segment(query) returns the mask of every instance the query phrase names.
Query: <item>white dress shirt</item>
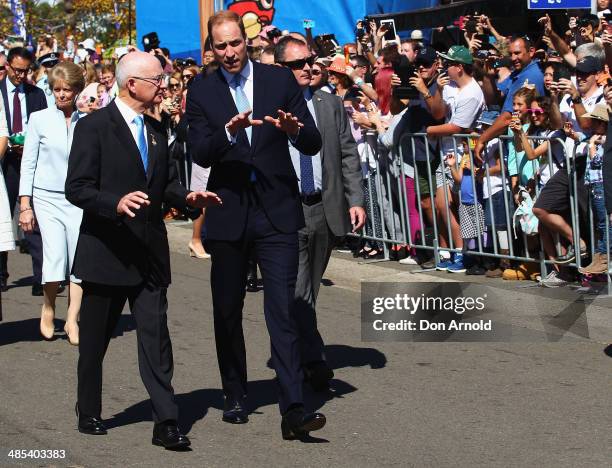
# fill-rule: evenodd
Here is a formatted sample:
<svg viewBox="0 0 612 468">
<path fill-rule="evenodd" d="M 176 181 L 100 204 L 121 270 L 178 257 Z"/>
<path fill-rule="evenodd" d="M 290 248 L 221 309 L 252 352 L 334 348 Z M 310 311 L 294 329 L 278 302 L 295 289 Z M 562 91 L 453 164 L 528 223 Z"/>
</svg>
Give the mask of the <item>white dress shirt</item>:
<svg viewBox="0 0 612 468">
<path fill-rule="evenodd" d="M 68 159 L 72 142 L 73 131 L 78 119 L 78 113 L 74 112 L 71 117 L 70 127 L 67 127 L 64 113 L 55 106 L 32 113 L 28 124 L 21 164 L 19 191 L 19 196 L 32 196 L 34 188 L 57 192 L 64 192 L 68 166 Z"/>
<path fill-rule="evenodd" d="M 239 73 L 241 77 L 241 84 L 250 105 L 251 110 L 253 110 L 253 68 L 251 60 L 247 60 L 247 62 L 243 68 Z M 229 85 L 230 92 L 235 104 L 236 102 L 236 93 L 234 81 L 236 74 L 230 74 L 223 68 L 220 69 Z M 236 142 L 237 135 L 232 137 L 226 128 L 226 133 L 229 139 L 232 143 Z"/>
<path fill-rule="evenodd" d="M 26 98 L 25 94 L 23 90 L 23 85 L 21 85 L 17 88 L 7 77 L 6 82 L 7 90 L 7 94 L 9 109 L 10 121 L 13 122 L 13 103 L 15 90 L 18 89 L 19 91 L 19 98 L 20 102 L 22 121 L 22 129 L 25 130 L 27 125 L 27 117 Z"/>
<path fill-rule="evenodd" d="M 315 191 L 320 192 L 322 189 L 322 165 L 320 151 L 316 155 L 312 156 L 313 172 Z M 301 167 L 300 163 L 301 157 L 300 151 L 293 146 L 290 138 L 289 143 L 289 150 L 293 166 L 299 182 L 299 188 L 301 193 Z M 316 117 L 313 100 L 313 94 L 309 88 L 306 88 L 303 93 L 309 111 L 318 128 L 318 123 Z"/>
<path fill-rule="evenodd" d="M 114 101 L 118 109 L 125 121 L 128 126 L 136 144 L 138 146 L 139 137 L 138 132 L 138 128 L 134 122 L 134 118 L 139 115 L 144 115 L 138 113 L 122 101 L 118 96 Z M 145 140 L 148 145 L 148 138 L 146 130 L 145 133 Z"/>
</svg>

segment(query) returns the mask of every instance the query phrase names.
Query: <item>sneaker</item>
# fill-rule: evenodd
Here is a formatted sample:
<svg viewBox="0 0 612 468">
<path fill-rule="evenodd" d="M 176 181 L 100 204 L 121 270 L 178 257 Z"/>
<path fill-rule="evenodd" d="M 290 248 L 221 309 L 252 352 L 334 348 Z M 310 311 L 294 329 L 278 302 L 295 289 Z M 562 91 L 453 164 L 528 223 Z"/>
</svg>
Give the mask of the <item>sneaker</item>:
<svg viewBox="0 0 612 468">
<path fill-rule="evenodd" d="M 404 265 L 418 265 L 418 262 L 413 258 L 409 256 L 399 260 L 399 262 L 397 263 Z"/>
<path fill-rule="evenodd" d="M 540 285 L 545 287 L 552 288 L 564 286 L 568 284 L 568 281 L 562 279 L 557 271 L 553 270 L 552 272 L 548 274 L 545 278 L 539 281 Z"/>
<path fill-rule="evenodd" d="M 559 264 L 565 264 L 570 263 L 576 259 L 576 252 L 574 246 L 570 245 L 567 250 L 565 255 L 559 256 L 554 259 L 554 263 Z M 583 257 L 587 256 L 587 252 L 586 247 L 580 249 L 579 256 Z"/>
<path fill-rule="evenodd" d="M 475 264 L 466 270 L 466 275 L 485 275 L 487 272 L 487 270 L 479 264 Z"/>
<path fill-rule="evenodd" d="M 454 263 L 449 259 L 445 260 L 441 260 L 436 266 L 436 270 L 441 271 L 445 271 Z"/>
<path fill-rule="evenodd" d="M 461 254 L 457 254 L 454 260 L 451 265 L 447 268 L 447 271 L 451 273 L 465 273 L 466 269 L 463 262 L 463 255 Z"/>
</svg>

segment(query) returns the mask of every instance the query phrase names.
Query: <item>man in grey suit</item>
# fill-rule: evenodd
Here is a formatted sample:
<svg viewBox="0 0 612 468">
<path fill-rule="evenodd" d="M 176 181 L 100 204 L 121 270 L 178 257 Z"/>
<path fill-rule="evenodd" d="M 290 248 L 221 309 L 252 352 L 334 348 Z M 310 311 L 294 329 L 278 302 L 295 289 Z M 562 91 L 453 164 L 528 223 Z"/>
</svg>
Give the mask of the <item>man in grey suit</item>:
<svg viewBox="0 0 612 468">
<path fill-rule="evenodd" d="M 316 391 L 326 390 L 334 373 L 325 360 L 323 339 L 318 331 L 315 308 L 321 280 L 328 263 L 336 238 L 346 235 L 351 230 L 355 232 L 363 227 L 366 217 L 359 155 L 341 99 L 334 95 L 320 91 L 312 92 L 310 88 L 312 59 L 308 46 L 301 40 L 291 37 L 285 37 L 276 45 L 275 62 L 291 69 L 298 83 L 302 87 L 307 105 L 322 136 L 322 149 L 315 157 L 303 155 L 290 144 L 290 152 L 294 168 L 298 177 L 306 226 L 299 231 L 299 262 L 294 311 L 299 329 L 302 366 L 305 378 Z"/>
</svg>

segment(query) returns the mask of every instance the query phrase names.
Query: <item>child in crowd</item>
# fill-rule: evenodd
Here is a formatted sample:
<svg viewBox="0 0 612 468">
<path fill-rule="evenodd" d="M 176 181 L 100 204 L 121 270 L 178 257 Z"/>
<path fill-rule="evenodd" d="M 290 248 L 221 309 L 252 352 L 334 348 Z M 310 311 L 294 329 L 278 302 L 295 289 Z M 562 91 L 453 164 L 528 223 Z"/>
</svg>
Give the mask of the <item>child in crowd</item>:
<svg viewBox="0 0 612 468">
<path fill-rule="evenodd" d="M 477 249 L 479 236 L 486 245 L 486 235 L 484 223 L 482 180 L 474 176 L 478 173 L 473 164 L 473 157 L 470 151 L 466 148 L 458 168 L 457 165 L 457 156 L 453 153 L 447 153 L 446 164 L 450 167 L 453 180 L 460 185 L 461 202 L 459 206 L 459 221 L 463 243 L 463 262 L 457 262 L 457 256 L 454 263 L 447 268 L 447 272 L 456 273 L 464 272 L 470 275 L 484 275 L 485 273 L 480 257 L 467 258 L 466 251 Z M 466 263 L 471 266 L 466 267 Z"/>
<path fill-rule="evenodd" d="M 608 226 L 609 233 L 606 232 L 606 221 L 607 213 L 605 203 L 603 178 L 602 169 L 603 165 L 604 147 L 609 117 L 606 105 L 598 104 L 591 113 L 586 114 L 582 117 L 592 119 L 591 130 L 593 134 L 590 138 L 578 147 L 577 152 L 587 152 L 587 165 L 585 173 L 585 184 L 589 186 L 591 205 L 598 235 L 591 264 L 579 269 L 580 273 L 587 274 L 605 274 L 608 270 L 608 238 L 612 242 L 612 229 Z"/>
</svg>

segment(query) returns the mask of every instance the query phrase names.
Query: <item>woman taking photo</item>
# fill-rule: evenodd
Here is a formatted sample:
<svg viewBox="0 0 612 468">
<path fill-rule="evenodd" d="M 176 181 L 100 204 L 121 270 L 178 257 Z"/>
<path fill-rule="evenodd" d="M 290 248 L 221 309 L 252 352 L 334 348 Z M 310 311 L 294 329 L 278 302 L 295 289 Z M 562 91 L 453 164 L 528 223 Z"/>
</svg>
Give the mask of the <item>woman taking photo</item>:
<svg viewBox="0 0 612 468">
<path fill-rule="evenodd" d="M 74 127 L 79 116 L 75 109 L 75 99 L 85 85 L 82 69 L 72 62 L 62 62 L 49 72 L 49 83 L 55 98 L 55 106 L 31 114 L 28 125 L 22 160 L 19 194 L 20 198 L 20 209 L 19 224 L 25 232 L 30 232 L 38 222 L 43 242 L 43 256 L 42 279 L 44 294 L 44 302 L 41 313 L 40 330 L 44 339 L 52 339 L 54 334 L 55 301 L 59 284 L 65 280 L 71 269 L 77 243 L 82 215 L 82 211 L 68 202 L 65 197 L 64 190 L 69 155 Z M 78 326 L 77 322 L 82 293 L 78 278 L 70 277 L 69 304 L 65 328 L 70 344 L 78 345 Z"/>
</svg>

